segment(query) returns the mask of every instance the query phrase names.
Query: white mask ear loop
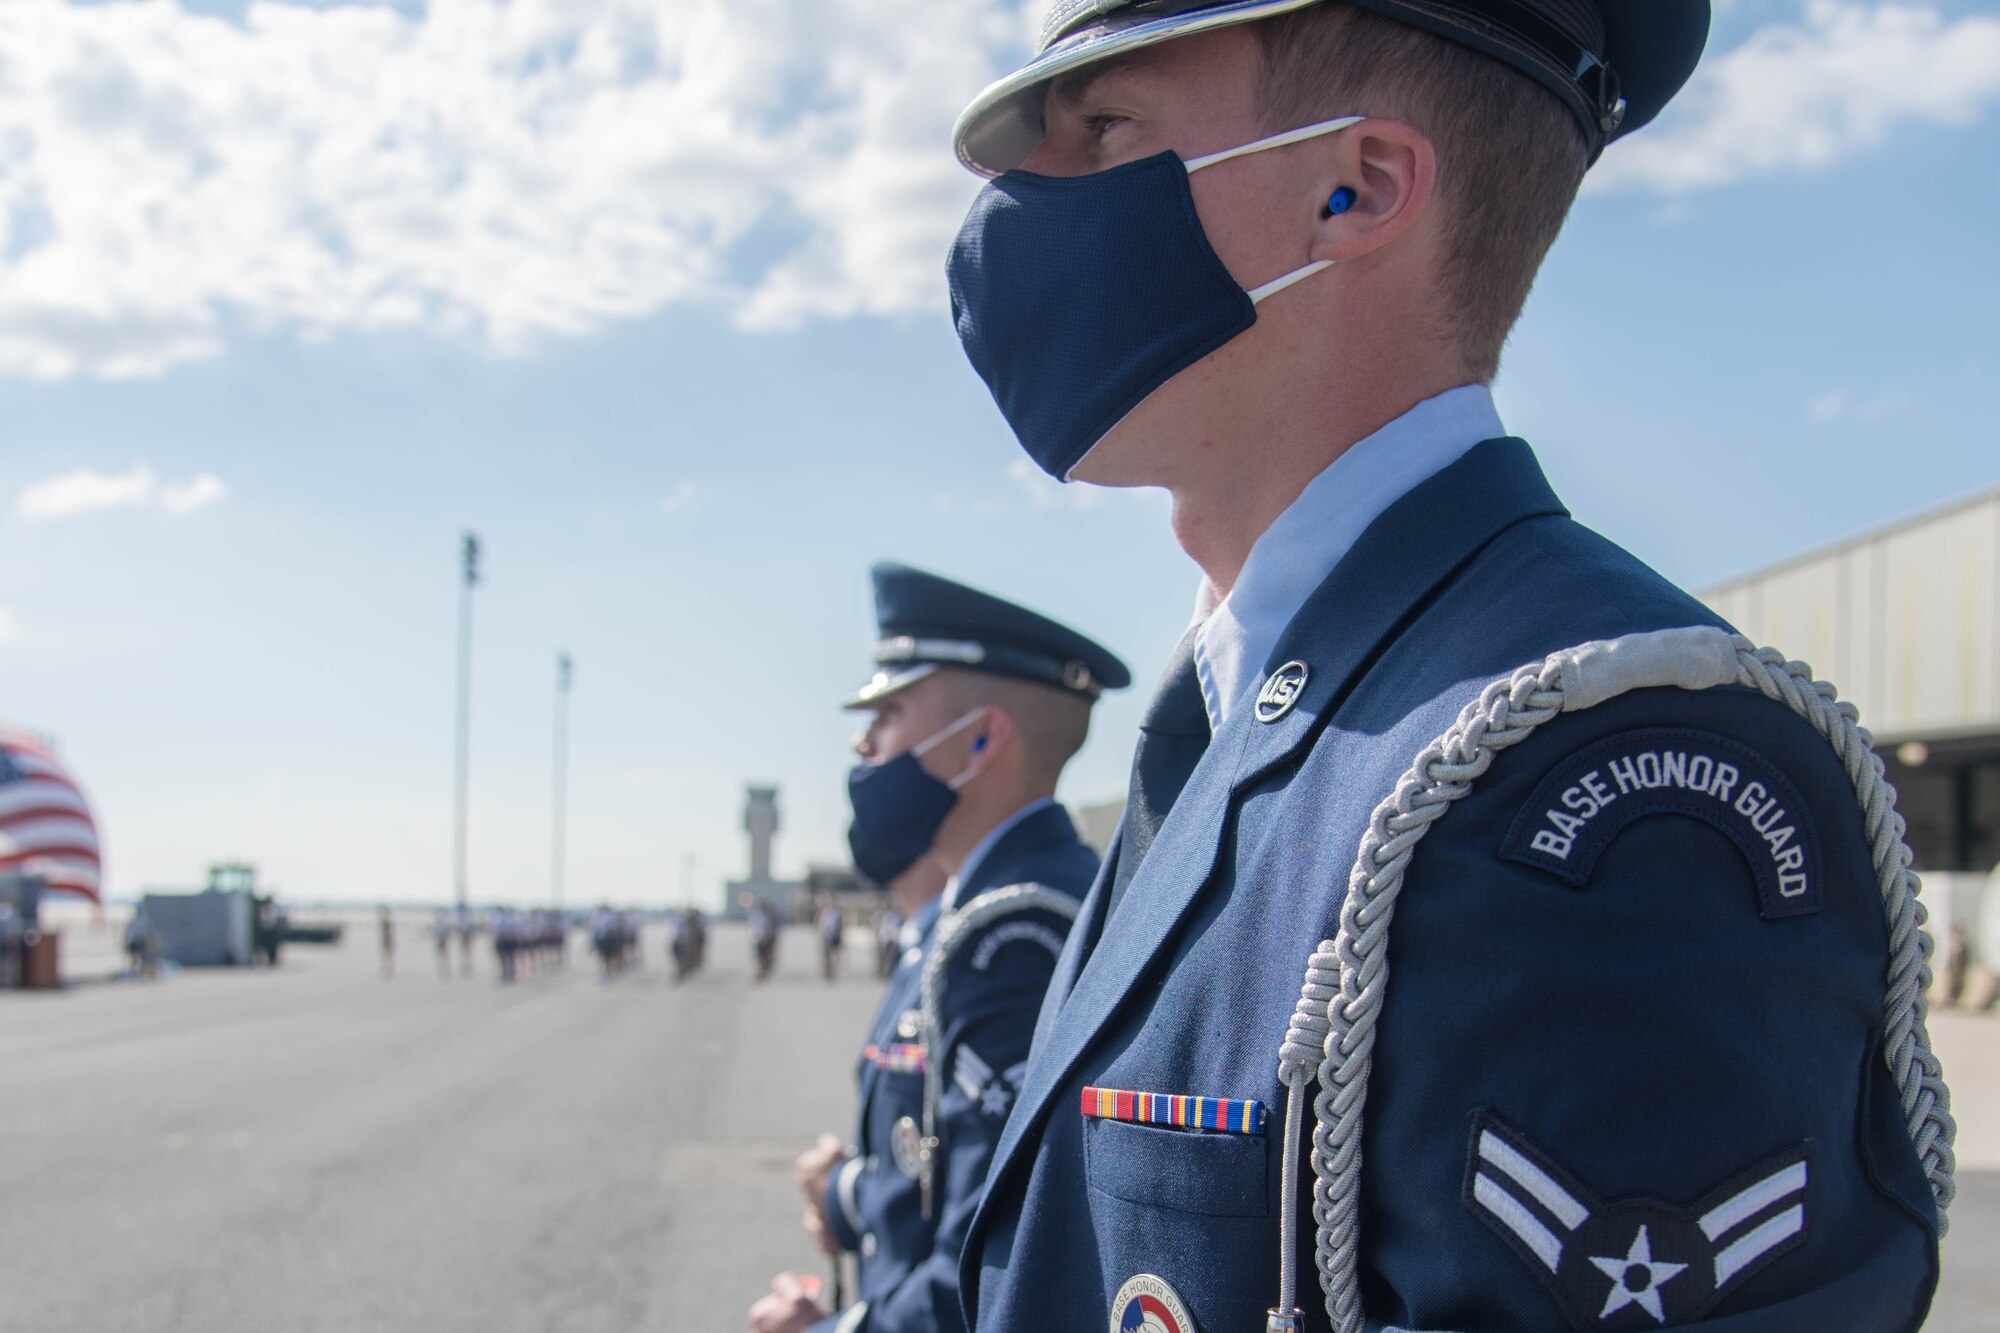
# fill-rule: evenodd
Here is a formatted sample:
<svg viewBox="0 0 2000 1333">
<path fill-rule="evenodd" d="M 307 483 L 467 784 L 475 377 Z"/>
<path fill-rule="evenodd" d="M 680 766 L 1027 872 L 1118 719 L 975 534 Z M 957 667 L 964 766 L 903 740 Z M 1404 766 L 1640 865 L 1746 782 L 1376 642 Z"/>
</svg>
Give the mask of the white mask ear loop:
<svg viewBox="0 0 2000 1333">
<path fill-rule="evenodd" d="M 1237 147 L 1188 160 L 1184 166 L 1190 174 L 1211 165 L 1238 157 L 1300 142 L 1332 133 L 1362 122 L 1367 116 L 1354 115 L 1308 125 L 1256 140 Z"/>
<path fill-rule="evenodd" d="M 1326 260 L 1313 262 L 1251 290 L 1246 293 L 1254 305 L 1260 303 L 1266 298 L 1322 270 L 1333 266 L 1335 261 Z"/>
<path fill-rule="evenodd" d="M 1308 125 L 1253 141 L 1238 147 L 1189 160 L 1184 164 L 1189 174 L 1220 162 L 1326 135 L 1362 122 L 1367 117 L 1354 115 Z M 1254 305 L 1274 294 L 1332 265 L 1334 261 L 1328 260 L 1311 263 L 1250 290 L 1246 293 Z"/>
<path fill-rule="evenodd" d="M 911 753 L 920 759 L 930 750 L 964 729 L 986 712 L 986 706 L 982 705 L 973 709 L 945 728 L 912 748 Z M 947 781 L 946 785 L 955 791 L 977 774 L 969 767 L 966 771 Z"/>
</svg>

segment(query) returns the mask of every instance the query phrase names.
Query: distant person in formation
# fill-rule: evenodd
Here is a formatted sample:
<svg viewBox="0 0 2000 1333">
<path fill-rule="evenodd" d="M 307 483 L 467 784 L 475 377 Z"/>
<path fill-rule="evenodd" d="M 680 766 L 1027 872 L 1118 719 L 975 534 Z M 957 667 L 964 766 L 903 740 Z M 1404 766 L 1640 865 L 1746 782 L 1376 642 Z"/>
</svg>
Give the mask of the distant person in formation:
<svg viewBox="0 0 2000 1333">
<path fill-rule="evenodd" d="M 618 914 L 606 904 L 601 904 L 593 914 L 590 925 L 591 946 L 599 961 L 601 979 L 607 981 L 614 977 L 618 966 L 618 937 L 620 922 Z"/>
<path fill-rule="evenodd" d="M 450 980 L 452 972 L 450 953 L 454 930 L 453 916 L 447 911 L 439 910 L 433 924 L 434 943 L 439 976 L 441 980 Z"/>
<path fill-rule="evenodd" d="M 394 971 L 395 935 L 393 915 L 389 906 L 383 905 L 378 910 L 378 927 L 380 950 L 381 976 L 386 979 L 392 978 Z"/>
<path fill-rule="evenodd" d="M 774 969 L 779 936 L 779 921 L 774 909 L 761 901 L 756 901 L 749 911 L 749 922 L 754 965 L 754 980 L 760 983 L 768 979 Z"/>
<path fill-rule="evenodd" d="M 21 985 L 23 967 L 23 949 L 25 933 L 21 916 L 11 900 L 0 900 L 0 988 L 15 988 Z"/>
<path fill-rule="evenodd" d="M 823 975 L 826 980 L 833 981 L 837 976 L 843 941 L 844 914 L 830 894 L 822 898 L 817 920 L 820 939 Z"/>
<path fill-rule="evenodd" d="M 1103 646 L 1044 616 L 967 586 L 904 566 L 883 563 L 873 570 L 878 625 L 877 674 L 845 706 L 869 714 L 850 776 L 850 844 L 859 872 L 892 892 L 907 941 L 862 1049 L 859 1121 L 851 1147 L 829 1134 L 797 1161 L 808 1233 L 831 1255 L 859 1254 L 858 1302 L 838 1312 L 823 1307 L 811 1282 L 785 1272 L 750 1312 L 755 1333 L 949 1333 L 961 1329 L 958 1260 L 991 1157 L 1017 1094 L 1041 1000 L 1098 861 L 1053 796 L 1061 773 L 1086 740 L 1093 705 L 1103 690 L 1129 684 L 1127 667 Z M 1101 1327 L 1096 1312 L 1061 1327 Z"/>
<path fill-rule="evenodd" d="M 129 974 L 134 977 L 153 975 L 155 971 L 152 924 L 144 906 L 138 906 L 125 927 L 124 942 L 128 956 Z"/>
<path fill-rule="evenodd" d="M 517 917 L 512 909 L 502 907 L 494 912 L 490 921 L 499 981 L 503 984 L 513 984 L 517 978 L 517 951 L 519 944 L 519 931 Z"/>
<path fill-rule="evenodd" d="M 516 980 L 531 980 L 540 972 L 540 957 L 542 942 L 540 913 L 532 911 L 524 911 L 516 914 L 517 926 L 517 937 Z"/>
<path fill-rule="evenodd" d="M 252 934 L 250 963 L 253 967 L 259 964 L 276 967 L 277 934 L 278 924 L 272 898 L 254 894 L 250 897 Z"/>
<path fill-rule="evenodd" d="M 644 965 L 640 952 L 644 920 L 644 914 L 639 908 L 625 909 L 622 917 L 620 969 L 640 969 Z"/>
<path fill-rule="evenodd" d="M 698 907 L 690 907 L 688 911 L 689 927 L 692 939 L 693 957 L 693 970 L 698 971 L 705 966 L 706 947 L 708 936 L 708 928 L 706 916 Z"/>
<path fill-rule="evenodd" d="M 456 923 L 460 946 L 462 978 L 469 979 L 474 976 L 474 943 L 478 927 L 477 920 L 468 906 L 460 905 L 456 910 Z"/>
<path fill-rule="evenodd" d="M 558 944 L 561 934 L 556 914 L 546 909 L 541 909 L 533 913 L 534 935 L 535 969 L 538 974 L 545 970 L 553 970 L 558 964 Z"/>
<path fill-rule="evenodd" d="M 675 982 L 683 981 L 695 970 L 696 962 L 694 913 L 690 908 L 672 913 L 668 921 L 669 943 L 669 957 Z"/>
<path fill-rule="evenodd" d="M 903 914 L 892 905 L 884 908 L 879 915 L 876 924 L 876 953 L 878 978 L 886 980 L 892 973 L 903 950 L 901 935 L 905 920 Z"/>
</svg>

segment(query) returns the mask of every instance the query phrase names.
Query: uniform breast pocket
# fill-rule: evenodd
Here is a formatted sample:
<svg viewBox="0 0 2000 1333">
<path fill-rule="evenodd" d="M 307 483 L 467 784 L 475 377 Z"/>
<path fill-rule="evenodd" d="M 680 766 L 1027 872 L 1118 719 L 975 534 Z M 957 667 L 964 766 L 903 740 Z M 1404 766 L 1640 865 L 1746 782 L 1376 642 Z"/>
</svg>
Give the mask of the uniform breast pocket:
<svg viewBox="0 0 2000 1333">
<path fill-rule="evenodd" d="M 1090 1189 L 1122 1201 L 1206 1216 L 1259 1218 L 1269 1215 L 1267 1145 L 1265 1136 L 1156 1127 L 1108 1119 L 1087 1120 L 1084 1137 L 1085 1172 Z"/>
</svg>

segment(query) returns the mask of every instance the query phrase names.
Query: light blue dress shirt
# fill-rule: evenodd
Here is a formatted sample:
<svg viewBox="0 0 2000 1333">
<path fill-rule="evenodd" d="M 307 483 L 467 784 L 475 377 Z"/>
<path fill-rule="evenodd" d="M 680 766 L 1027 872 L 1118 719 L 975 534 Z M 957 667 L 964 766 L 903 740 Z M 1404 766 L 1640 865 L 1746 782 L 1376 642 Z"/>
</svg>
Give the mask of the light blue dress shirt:
<svg viewBox="0 0 2000 1333">
<path fill-rule="evenodd" d="M 1313 479 L 1255 542 L 1229 595 L 1219 601 L 1204 577 L 1197 599 L 1195 665 L 1212 731 L 1217 732 L 1246 702 L 1247 694 L 1260 684 L 1265 663 L 1287 626 L 1373 520 L 1410 490 L 1453 463 L 1476 444 L 1505 434 L 1487 385 L 1460 386 L 1423 401 L 1349 448 Z"/>
<path fill-rule="evenodd" d="M 1045 797 L 1031 801 L 992 829 L 968 854 L 959 869 L 958 874 L 952 877 L 944 892 L 944 905 L 947 911 L 958 907 L 958 889 L 961 882 L 970 877 L 984 858 L 1008 831 L 1043 808 L 1055 804 L 1053 798 Z"/>
</svg>

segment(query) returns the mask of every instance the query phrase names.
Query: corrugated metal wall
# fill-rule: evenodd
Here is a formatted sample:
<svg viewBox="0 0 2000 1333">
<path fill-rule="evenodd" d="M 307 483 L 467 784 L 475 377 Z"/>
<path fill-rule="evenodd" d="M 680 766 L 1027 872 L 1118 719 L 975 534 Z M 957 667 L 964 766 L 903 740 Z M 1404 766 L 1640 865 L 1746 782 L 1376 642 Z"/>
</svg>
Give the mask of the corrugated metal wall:
<svg viewBox="0 0 2000 1333">
<path fill-rule="evenodd" d="M 1886 741 L 2000 731 L 2000 489 L 1915 519 L 1702 592 L 1703 599 L 1753 639 L 1806 661 L 1860 708 L 1863 722 Z"/>
</svg>

